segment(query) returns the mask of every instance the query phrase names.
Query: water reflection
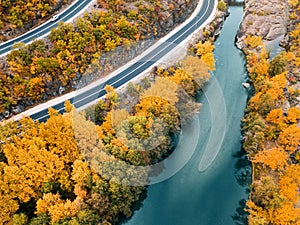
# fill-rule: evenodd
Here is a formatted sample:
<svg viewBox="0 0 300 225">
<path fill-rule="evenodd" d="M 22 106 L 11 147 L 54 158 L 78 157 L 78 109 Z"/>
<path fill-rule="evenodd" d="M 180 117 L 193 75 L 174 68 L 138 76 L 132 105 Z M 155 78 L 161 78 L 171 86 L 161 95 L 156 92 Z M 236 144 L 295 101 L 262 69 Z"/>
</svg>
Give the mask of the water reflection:
<svg viewBox="0 0 300 225">
<path fill-rule="evenodd" d="M 232 218 L 234 221 L 236 225 L 244 225 L 248 224 L 248 219 L 247 221 L 248 213 L 244 210 L 246 206 L 246 201 L 245 199 L 241 199 L 239 202 L 239 206 L 237 207 L 236 211 L 232 217 Z"/>
<path fill-rule="evenodd" d="M 248 190 L 251 183 L 251 164 L 247 157 L 246 153 L 242 150 L 239 151 L 233 156 L 237 158 L 237 161 L 235 165 L 235 177 L 239 185 L 243 187 L 247 187 Z"/>
<path fill-rule="evenodd" d="M 237 152 L 234 156 L 237 160 L 235 166 L 235 177 L 237 181 L 237 182 L 240 186 L 245 187 L 245 192 L 249 197 L 250 189 L 250 185 L 252 181 L 251 176 L 252 173 L 251 168 L 251 163 L 247 158 L 247 156 L 245 152 L 241 149 L 241 150 Z M 249 214 L 245 211 L 246 203 L 247 199 L 242 198 L 239 202 L 239 204 L 235 212 L 233 216 L 232 214 L 232 218 L 236 224 L 237 225 L 243 225 L 248 224 L 247 218 Z"/>
<path fill-rule="evenodd" d="M 239 121 L 243 116 L 245 106 L 248 94 L 246 90 L 242 87 L 246 74 L 243 55 L 234 45 L 234 38 L 243 14 L 243 7 L 230 7 L 230 16 L 226 19 L 221 33 L 216 43 L 220 43 L 215 45 L 215 56 L 218 60 L 216 64 L 217 69 L 215 74 L 222 89 L 226 105 L 226 116 L 227 132 L 222 147 L 212 166 L 200 174 L 198 168 L 200 160 L 208 143 L 211 127 L 211 114 L 209 105 L 205 96 L 198 98 L 203 105 L 199 118 L 201 127 L 201 131 L 199 135 L 197 149 L 187 164 L 176 174 L 171 178 L 163 182 L 149 186 L 148 191 L 148 196 L 143 203 L 143 207 L 133 215 L 126 225 L 185 225 L 189 224 L 194 225 L 237 225 L 246 224 L 247 216 L 243 210 L 250 189 L 246 186 L 251 182 L 251 168 L 249 162 L 247 162 L 243 152 L 239 152 L 241 145 L 239 139 L 241 132 Z M 181 136 L 181 138 L 189 138 L 186 136 Z M 184 146 L 188 149 L 191 145 Z M 220 110 L 219 114 L 224 113 Z"/>
</svg>

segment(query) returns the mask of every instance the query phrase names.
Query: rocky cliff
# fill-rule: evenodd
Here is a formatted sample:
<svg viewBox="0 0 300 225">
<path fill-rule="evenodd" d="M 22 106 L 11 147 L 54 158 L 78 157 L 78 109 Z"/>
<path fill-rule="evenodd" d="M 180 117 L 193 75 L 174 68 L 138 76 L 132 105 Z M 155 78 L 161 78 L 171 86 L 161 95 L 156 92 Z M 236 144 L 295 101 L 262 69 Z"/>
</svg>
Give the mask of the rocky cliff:
<svg viewBox="0 0 300 225">
<path fill-rule="evenodd" d="M 275 0 L 245 0 L 244 5 L 244 10 L 245 12 L 244 17 L 237 35 L 237 40 L 236 45 L 241 49 L 245 48 L 244 40 L 248 34 L 252 35 L 261 36 L 266 41 L 271 41 L 287 33 L 287 26 L 289 19 L 289 6 L 287 1 Z"/>
</svg>

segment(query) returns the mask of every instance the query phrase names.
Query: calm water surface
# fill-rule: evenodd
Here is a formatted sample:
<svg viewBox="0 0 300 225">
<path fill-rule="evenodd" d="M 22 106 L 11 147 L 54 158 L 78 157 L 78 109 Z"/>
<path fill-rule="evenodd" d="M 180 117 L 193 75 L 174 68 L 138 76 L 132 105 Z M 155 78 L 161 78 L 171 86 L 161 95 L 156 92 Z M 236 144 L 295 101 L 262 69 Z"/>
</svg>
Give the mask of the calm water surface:
<svg viewBox="0 0 300 225">
<path fill-rule="evenodd" d="M 198 100 L 204 104 L 198 117 L 200 126 L 197 148 L 189 161 L 176 175 L 165 181 L 157 184 L 151 185 L 148 190 L 147 197 L 142 203 L 140 209 L 136 211 L 131 219 L 123 224 L 132 225 L 229 225 L 244 224 L 239 219 L 240 204 L 247 198 L 248 178 L 244 176 L 249 166 L 245 160 L 242 161 L 240 135 L 240 123 L 246 103 L 247 97 L 247 91 L 242 87 L 245 77 L 244 59 L 241 52 L 234 45 L 234 38 L 243 15 L 243 11 L 242 7 L 230 7 L 230 14 L 225 23 L 220 36 L 215 43 L 216 70 L 214 74 L 222 91 L 225 102 L 225 110 L 218 112 L 220 117 L 226 119 L 226 127 L 225 134 L 220 151 L 210 166 L 203 172 L 198 172 L 199 163 L 205 151 L 210 137 L 212 129 L 212 116 L 211 108 L 205 95 L 199 95 Z M 208 90 L 213 87 L 209 83 L 205 88 Z M 188 134 L 183 133 L 181 138 L 184 139 Z M 218 137 L 219 132 L 215 137 L 222 139 Z"/>
</svg>

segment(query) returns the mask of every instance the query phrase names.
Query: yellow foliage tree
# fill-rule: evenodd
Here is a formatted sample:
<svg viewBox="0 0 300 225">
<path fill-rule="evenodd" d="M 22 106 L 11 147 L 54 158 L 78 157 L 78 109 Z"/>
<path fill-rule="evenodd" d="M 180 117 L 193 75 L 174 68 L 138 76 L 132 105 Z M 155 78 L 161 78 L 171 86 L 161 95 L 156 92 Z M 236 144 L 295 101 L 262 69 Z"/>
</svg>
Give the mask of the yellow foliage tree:
<svg viewBox="0 0 300 225">
<path fill-rule="evenodd" d="M 48 194 L 44 194 L 43 198 L 38 200 L 37 203 L 37 214 L 42 213 L 48 213 L 51 219 L 51 222 L 54 223 L 66 218 L 75 216 L 79 210 L 78 206 L 75 201 L 66 200 L 62 200 L 59 194 L 55 194 L 49 193 Z"/>
<path fill-rule="evenodd" d="M 299 4 L 299 0 L 288 0 L 288 2 L 293 8 L 297 8 L 295 7 Z"/>
<path fill-rule="evenodd" d="M 284 121 L 282 108 L 277 108 L 279 109 L 275 109 L 270 112 L 267 116 L 266 120 L 269 122 L 271 122 L 278 125 L 281 125 L 283 122 Z"/>
<path fill-rule="evenodd" d="M 112 124 L 114 128 L 115 129 L 121 125 L 123 121 L 127 119 L 129 115 L 129 114 L 126 109 L 119 109 L 117 110 L 113 110 L 111 111 L 112 119 Z"/>
<path fill-rule="evenodd" d="M 4 182 L 9 186 L 1 186 L 0 188 L 2 192 L 8 194 L 14 198 L 18 198 L 21 202 L 28 202 L 33 197 L 38 197 L 41 188 L 45 182 L 53 181 L 57 180 L 62 172 L 64 165 L 62 160 L 60 160 L 58 156 L 48 151 L 47 150 L 47 143 L 40 137 L 33 137 L 29 139 L 25 138 L 15 137 L 13 143 L 5 144 L 3 148 L 9 164 L 4 168 L 4 172 L 2 175 Z M 1 189 L 5 187 L 5 191 Z"/>
<path fill-rule="evenodd" d="M 263 210 L 263 208 L 256 205 L 253 201 L 249 200 L 246 204 L 248 208 L 246 211 L 249 213 L 248 220 L 248 224 L 251 225 L 268 225 L 267 213 Z"/>
<path fill-rule="evenodd" d="M 51 218 L 51 222 L 54 223 L 66 218 L 74 217 L 78 212 L 79 210 L 78 206 L 74 200 L 73 202 L 68 199 L 61 203 L 56 203 L 53 205 L 49 207 L 49 214 Z"/>
<path fill-rule="evenodd" d="M 249 35 L 249 33 L 244 40 L 245 45 L 249 47 L 251 49 L 253 49 L 259 46 L 262 46 L 263 44 L 262 40 L 262 36 Z"/>
<path fill-rule="evenodd" d="M 267 76 L 268 74 L 269 64 L 268 62 L 265 58 L 261 58 L 258 63 L 253 66 L 253 70 L 251 70 L 251 72 L 256 73 L 258 75 L 263 75 Z"/>
<path fill-rule="evenodd" d="M 271 96 L 272 94 L 273 99 L 276 100 L 282 101 L 284 97 L 283 89 L 286 85 L 286 73 L 282 73 L 282 74 L 277 75 L 271 78 L 270 81 L 270 86 L 268 90 L 267 91 Z"/>
<path fill-rule="evenodd" d="M 196 55 L 200 57 L 201 60 L 205 63 L 209 70 L 215 70 L 215 62 L 213 53 L 214 47 L 214 45 L 209 41 L 205 41 L 204 43 L 200 42 L 195 45 L 196 51 Z"/>
<path fill-rule="evenodd" d="M 296 151 L 299 147 L 300 143 L 300 127 L 298 127 L 295 125 L 290 125 L 290 126 L 284 129 L 280 134 L 278 139 L 278 143 L 285 147 L 284 148 L 284 149 L 292 153 Z"/>
<path fill-rule="evenodd" d="M 294 124 L 298 122 L 296 121 L 300 119 L 300 111 L 299 109 L 295 107 L 292 107 L 288 109 L 288 113 L 287 118 L 286 118 L 289 123 L 294 123 Z"/>
<path fill-rule="evenodd" d="M 283 173 L 280 177 L 279 184 L 280 190 L 280 194 L 284 196 L 285 196 L 286 199 L 296 205 L 299 200 L 298 188 L 299 184 L 298 184 L 294 181 L 293 177 L 288 176 Z"/>
<path fill-rule="evenodd" d="M 150 96 L 146 97 L 143 97 L 140 101 L 135 107 L 136 111 L 136 116 L 141 116 L 153 118 L 155 117 L 162 118 L 169 128 L 178 126 L 179 122 L 178 112 L 175 106 L 171 104 L 164 98 L 156 96 Z"/>
<path fill-rule="evenodd" d="M 89 168 L 87 163 L 82 161 L 83 160 L 76 160 L 73 165 L 72 175 L 72 179 L 75 183 L 81 187 L 85 187 L 89 176 L 91 175 L 91 172 Z"/>
<path fill-rule="evenodd" d="M 252 161 L 252 162 L 257 163 L 262 163 L 267 166 L 268 166 L 273 170 L 282 170 L 287 165 L 287 161 L 289 157 L 289 156 L 283 149 L 274 147 L 276 148 L 268 149 L 266 149 L 259 152 L 255 155 Z"/>
<path fill-rule="evenodd" d="M 277 125 L 277 126 L 280 130 L 286 127 L 287 126 L 284 122 L 285 118 L 284 119 L 282 108 L 278 108 L 273 110 L 267 115 L 266 120 L 267 121 L 272 123 L 276 125 Z"/>
<path fill-rule="evenodd" d="M 112 115 L 110 111 L 105 118 L 105 120 L 100 127 L 100 128 L 97 129 L 98 132 L 101 140 L 102 139 L 106 136 L 109 135 L 114 135 L 115 133 L 115 131 L 112 124 Z"/>
<path fill-rule="evenodd" d="M 199 60 L 199 58 L 191 55 L 189 55 L 181 62 L 183 70 L 185 71 L 192 76 L 194 82 L 198 89 L 206 82 L 209 80 L 210 76 L 209 69 L 203 61 L 204 60 Z"/>
<path fill-rule="evenodd" d="M 181 86 L 188 94 L 193 95 L 195 94 L 195 90 L 193 82 L 193 79 L 191 75 L 189 74 L 184 70 L 180 69 L 176 69 L 174 75 L 169 77 L 170 80 L 179 85 L 181 85 Z"/>
<path fill-rule="evenodd" d="M 12 197 L 11 195 L 7 194 L 3 194 L 1 190 L 0 195 L 0 224 L 9 224 L 11 221 L 13 214 L 19 209 L 19 205 L 17 200 Z M 1 179 L 0 182 L 1 188 L 3 184 Z"/>
<path fill-rule="evenodd" d="M 166 99 L 156 96 L 150 96 L 146 97 L 143 97 L 140 101 L 140 103 L 135 106 L 136 110 L 137 111 L 136 116 L 144 116 L 148 115 L 149 112 L 158 112 L 162 111 L 164 106 L 168 105 L 169 103 Z"/>
<path fill-rule="evenodd" d="M 203 44 L 201 41 L 199 42 L 195 45 L 196 51 L 196 55 L 201 56 L 208 53 L 212 53 L 214 49 L 214 45 L 209 41 L 205 41 Z"/>
<path fill-rule="evenodd" d="M 105 91 L 107 92 L 106 96 L 105 96 L 109 103 L 109 107 L 113 106 L 119 103 L 120 100 L 118 95 L 113 86 L 107 85 L 105 87 Z"/>
<path fill-rule="evenodd" d="M 177 94 L 176 91 L 178 87 L 175 82 L 163 77 L 158 77 L 155 81 L 155 83 L 152 83 L 150 87 L 146 90 L 144 92 L 141 97 L 141 98 L 152 97 L 150 96 L 159 97 L 166 100 L 171 104 L 174 105 L 178 100 Z"/>
<path fill-rule="evenodd" d="M 300 209 L 296 207 L 295 208 L 291 202 L 286 202 L 283 204 L 272 213 L 272 217 L 270 217 L 270 220 L 271 224 L 278 225 L 299 225 L 300 215 Z"/>
<path fill-rule="evenodd" d="M 73 162 L 80 157 L 79 154 L 79 150 L 77 146 L 77 143 L 74 137 L 74 132 L 72 124 L 73 122 L 72 114 L 68 114 L 62 115 L 58 114 L 54 109 L 50 109 L 49 113 L 50 117 L 47 121 L 47 123 L 42 123 L 40 126 L 40 136 L 47 144 L 50 151 L 55 154 L 61 159 L 62 159 L 65 165 L 67 165 Z"/>
<path fill-rule="evenodd" d="M 42 199 L 39 199 L 37 202 L 37 207 L 36 205 L 37 212 L 36 212 L 37 214 L 42 213 L 47 213 L 47 212 L 51 205 L 58 204 L 64 202 L 60 199 L 60 195 L 57 193 L 58 194 L 46 193 L 48 194 L 44 194 Z"/>
<path fill-rule="evenodd" d="M 214 54 L 212 53 L 207 53 L 203 55 L 200 58 L 206 65 L 209 69 L 209 70 L 213 70 L 211 71 L 215 70 L 215 63 Z"/>
</svg>

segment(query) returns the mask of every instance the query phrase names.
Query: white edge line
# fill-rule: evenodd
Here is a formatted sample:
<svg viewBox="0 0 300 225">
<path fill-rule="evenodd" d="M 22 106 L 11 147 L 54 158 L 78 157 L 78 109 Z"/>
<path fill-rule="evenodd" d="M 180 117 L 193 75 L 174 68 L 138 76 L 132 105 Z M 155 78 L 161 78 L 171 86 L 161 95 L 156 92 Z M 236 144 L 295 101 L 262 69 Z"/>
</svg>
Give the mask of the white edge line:
<svg viewBox="0 0 300 225">
<path fill-rule="evenodd" d="M 33 29 L 28 31 L 27 32 L 20 35 L 14 38 L 1 43 L 0 42 L 1 46 L 2 44 L 6 44 L 6 43 L 14 40 L 23 36 L 24 36 L 30 32 L 32 32 L 37 29 L 42 25 L 49 23 L 51 22 L 48 20 L 46 21 Z M 58 14 L 55 15 L 59 15 L 59 16 L 67 10 L 77 2 L 81 0 L 77 0 L 72 3 L 71 4 L 71 5 L 64 10 Z"/>
<path fill-rule="evenodd" d="M 92 3 L 94 2 L 92 1 L 91 0 L 89 4 L 88 4 L 81 10 L 75 15 L 73 15 L 75 16 L 71 18 L 66 21 L 64 21 L 64 23 L 68 23 L 74 19 L 79 14 L 83 13 L 91 4 Z M 36 39 L 41 39 L 50 34 L 51 30 L 47 33 L 45 34 L 44 34 L 41 36 Z M 70 14 L 65 15 L 67 16 Z M 78 6 L 79 7 L 81 4 Z"/>
<path fill-rule="evenodd" d="M 196 8 L 192 14 L 185 22 L 181 24 L 165 36 L 158 41 L 153 45 L 141 54 L 137 56 L 126 64 L 103 78 L 99 79 L 87 86 L 78 90 L 76 90 L 62 96 L 48 101 L 25 111 L 12 117 L 8 120 L 15 120 L 15 121 L 20 119 L 24 116 L 29 116 L 39 111 L 47 109 L 52 106 L 67 100 L 100 84 L 108 80 L 113 77 L 121 71 L 126 69 L 146 55 L 154 49 L 160 44 L 174 34 L 192 20 L 194 16 L 198 13 L 201 8 L 203 2 L 200 0 Z M 191 37 L 197 32 L 209 23 L 214 18 L 216 11 L 216 6 L 213 11 L 207 20 L 187 38 L 180 45 L 186 44 Z M 160 62 L 155 62 L 153 66 L 144 71 L 139 75 L 132 79 L 133 80 L 137 79 L 142 76 L 149 72 L 149 71 Z M 129 82 L 129 81 L 117 88 L 117 90 L 121 88 Z M 92 102 L 95 104 L 100 98 Z M 85 106 L 83 106 L 77 109 L 83 109 Z M 90 102 L 87 106 L 93 105 Z M 216 3 L 219 0 L 215 0 Z M 160 61 L 164 58 L 163 56 Z"/>
<path fill-rule="evenodd" d="M 57 28 L 58 27 L 55 27 L 51 29 L 47 32 L 40 36 L 36 38 L 32 38 L 32 41 L 27 42 L 26 45 L 30 44 L 34 41 L 41 39 L 50 34 L 51 30 Z M 80 14 L 88 8 L 93 1 L 92 1 L 88 4 L 81 10 L 75 15 L 73 17 L 66 21 L 63 22 L 66 23 L 67 23 L 72 20 L 79 14 Z M 9 51 L 0 55 L 0 57 L 3 57 L 9 54 L 11 52 Z M 29 31 L 13 39 L 12 40 L 13 40 L 17 38 L 21 37 L 27 34 Z M 70 5 L 69 7 L 62 12 L 56 15 L 61 15 L 63 13 L 69 8 L 72 6 Z M 58 19 L 62 19 L 66 17 L 71 13 L 74 11 L 71 11 L 71 12 L 64 16 L 64 17 Z M 83 4 L 81 3 L 73 10 L 75 10 Z M 41 33 L 44 30 L 48 29 L 50 27 L 46 27 L 46 28 L 41 30 Z M 52 22 L 48 21 L 42 24 L 43 25 L 47 23 L 51 23 Z M 28 37 L 29 38 L 34 36 L 37 34 L 33 34 Z M 30 32 L 38 28 L 40 27 L 36 27 L 35 29 L 31 30 L 30 31 Z M 76 0 L 75 2 L 74 1 L 72 5 L 75 4 Z M 11 41 L 11 40 L 10 40 L 9 40 L 6 42 Z M 4 49 L 8 48 L 10 47 L 7 47 Z M 59 22 L 58 20 L 57 22 Z M 17 43 L 16 41 L 15 43 Z M 2 42 L 1 44 L 3 44 Z"/>
<path fill-rule="evenodd" d="M 123 84 L 117 88 L 115 89 L 117 90 L 122 88 L 130 82 L 136 80 L 150 72 L 152 68 L 159 65 L 161 61 L 166 62 L 168 62 L 167 57 L 172 53 L 177 51 L 177 48 L 174 48 L 166 55 L 156 62 L 150 67 L 133 78 L 129 81 Z M 185 48 L 187 47 L 190 40 L 194 34 L 198 32 L 204 27 L 212 21 L 217 11 L 217 7 L 215 7 L 214 6 L 214 10 L 206 21 L 183 41 L 177 46 L 179 46 L 183 47 L 181 48 Z M 76 110 L 80 111 L 84 109 L 97 103 L 99 100 L 104 98 L 106 96 L 103 96 L 85 105 L 78 108 Z M 152 48 L 155 47 L 163 41 L 163 39 L 167 39 L 170 37 L 164 37 L 157 42 L 157 43 L 135 58 L 139 58 L 139 59 L 143 57 L 145 52 Z M 202 1 L 198 4 L 196 9 L 189 19 L 184 23 L 188 23 L 193 17 L 195 13 L 197 14 L 199 9 L 198 7 L 202 8 L 201 7 L 202 5 Z M 178 31 L 176 30 L 171 31 L 168 35 L 172 35 Z M 180 24 L 182 25 L 178 26 L 179 29 L 183 27 L 184 26 L 180 26 L 186 24 Z M 218 0 L 215 0 L 215 5 L 217 6 L 217 4 Z M 113 72 L 114 74 L 117 70 Z M 131 62 L 132 61 L 128 62 L 131 63 Z"/>
</svg>

